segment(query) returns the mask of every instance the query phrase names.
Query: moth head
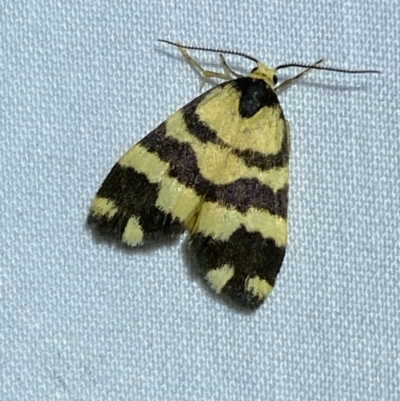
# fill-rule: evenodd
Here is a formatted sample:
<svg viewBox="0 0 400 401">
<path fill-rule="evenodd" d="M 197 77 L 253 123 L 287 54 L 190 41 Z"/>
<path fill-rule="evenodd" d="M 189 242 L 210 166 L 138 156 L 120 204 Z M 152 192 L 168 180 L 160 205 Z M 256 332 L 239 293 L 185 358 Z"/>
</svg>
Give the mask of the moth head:
<svg viewBox="0 0 400 401">
<path fill-rule="evenodd" d="M 276 73 L 276 69 L 269 67 L 261 62 L 257 62 L 257 66 L 250 71 L 249 77 L 256 79 L 261 79 L 265 81 L 270 87 L 274 88 L 277 84 L 278 80 Z"/>
</svg>

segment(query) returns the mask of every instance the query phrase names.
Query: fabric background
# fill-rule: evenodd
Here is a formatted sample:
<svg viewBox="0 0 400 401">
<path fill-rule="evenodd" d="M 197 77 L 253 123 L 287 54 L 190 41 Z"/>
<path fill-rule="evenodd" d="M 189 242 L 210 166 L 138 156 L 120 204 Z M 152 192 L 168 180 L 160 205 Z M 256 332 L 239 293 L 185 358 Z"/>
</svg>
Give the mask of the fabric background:
<svg viewBox="0 0 400 401">
<path fill-rule="evenodd" d="M 4 401 L 29 400 L 255 400 L 400 400 L 400 243 L 400 142 L 399 125 L 400 1 L 226 1 L 222 0 L 178 1 L 87 1 L 3 0 L 1 7 L 0 139 L 0 222 L 1 226 L 0 291 L 0 398 Z M 242 50 L 271 65 L 292 61 L 310 63 L 324 57 L 328 65 L 357 69 L 378 68 L 383 74 L 356 76 L 316 71 L 279 97 L 292 128 L 290 246 L 276 286 L 269 300 L 254 314 L 240 314 L 211 294 L 188 270 L 182 242 L 128 252 L 106 242 L 97 242 L 85 223 L 89 204 L 105 176 L 122 153 L 172 113 L 199 94 L 200 79 L 181 58 L 176 49 L 155 41 L 159 37 L 204 46 Z M 195 52 L 197 58 L 215 67 L 219 56 Z M 228 56 L 230 63 L 247 71 L 254 66 L 247 61 Z"/>
</svg>

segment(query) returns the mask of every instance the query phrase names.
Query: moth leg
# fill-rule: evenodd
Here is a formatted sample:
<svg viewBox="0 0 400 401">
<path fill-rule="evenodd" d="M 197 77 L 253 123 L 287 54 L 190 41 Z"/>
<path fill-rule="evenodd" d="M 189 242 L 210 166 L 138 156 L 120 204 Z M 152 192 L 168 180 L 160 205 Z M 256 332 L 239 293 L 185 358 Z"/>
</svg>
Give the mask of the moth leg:
<svg viewBox="0 0 400 401">
<path fill-rule="evenodd" d="M 193 57 L 189 55 L 188 50 L 183 47 L 178 47 L 181 52 L 183 56 L 188 63 L 190 65 L 201 74 L 202 80 L 203 81 L 201 85 L 201 87 L 210 79 L 215 78 L 225 80 L 231 80 L 232 78 L 224 68 L 225 73 L 221 73 L 209 70 L 204 69 Z"/>
<path fill-rule="evenodd" d="M 232 76 L 239 78 L 243 76 L 239 74 L 234 71 L 227 63 L 223 55 L 221 53 L 220 55 L 220 60 L 222 67 L 224 70 L 227 76 L 230 76 L 230 79 L 232 79 Z"/>
<path fill-rule="evenodd" d="M 323 62 L 323 59 L 320 59 L 309 67 L 305 69 L 297 75 L 284 81 L 276 87 L 275 88 L 276 93 L 279 93 L 285 90 L 290 86 L 300 79 L 304 77 L 312 68 L 311 67 L 317 66 Z"/>
</svg>

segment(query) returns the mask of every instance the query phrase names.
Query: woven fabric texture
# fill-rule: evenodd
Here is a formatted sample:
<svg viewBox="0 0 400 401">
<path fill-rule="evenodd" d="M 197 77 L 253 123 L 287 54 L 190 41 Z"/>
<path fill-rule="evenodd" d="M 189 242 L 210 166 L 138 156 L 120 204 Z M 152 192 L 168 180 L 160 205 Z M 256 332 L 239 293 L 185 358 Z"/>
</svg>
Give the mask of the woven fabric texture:
<svg viewBox="0 0 400 401">
<path fill-rule="evenodd" d="M 177 0 L 85 1 L 3 0 L 1 8 L 0 87 L 0 244 L 0 399 L 4 401 L 63 400 L 264 401 L 269 400 L 396 401 L 400 400 L 400 116 L 399 111 L 400 1 L 349 0 L 327 1 L 244 1 L 204 0 L 182 2 Z M 255 314 L 240 314 L 212 295 L 188 268 L 184 240 L 131 252 L 95 238 L 85 224 L 89 204 L 111 167 L 126 150 L 175 111 L 199 94 L 200 79 L 173 48 L 155 41 L 159 37 L 195 45 L 239 50 L 250 54 L 270 65 L 293 61 L 311 63 L 323 57 L 327 65 L 351 69 L 380 68 L 382 75 L 352 75 L 315 71 L 279 96 L 292 130 L 291 179 L 289 216 L 290 246 L 273 294 Z M 218 55 L 195 52 L 195 57 L 214 69 L 218 65 Z M 228 56 L 229 63 L 246 72 L 254 67 L 250 61 Z M 281 71 L 285 78 L 298 71 Z"/>
</svg>

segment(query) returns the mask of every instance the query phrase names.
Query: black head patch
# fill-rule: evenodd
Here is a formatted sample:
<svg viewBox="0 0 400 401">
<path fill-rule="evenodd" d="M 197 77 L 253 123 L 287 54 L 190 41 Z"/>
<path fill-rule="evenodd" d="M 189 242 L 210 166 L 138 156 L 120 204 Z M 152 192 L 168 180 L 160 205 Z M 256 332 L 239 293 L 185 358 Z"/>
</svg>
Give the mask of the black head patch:
<svg viewBox="0 0 400 401">
<path fill-rule="evenodd" d="M 276 107 L 279 103 L 276 93 L 273 90 L 264 80 L 247 77 L 243 77 L 232 81 L 232 85 L 241 93 L 239 107 L 239 113 L 244 118 L 249 118 L 256 114 L 262 107 Z"/>
</svg>

